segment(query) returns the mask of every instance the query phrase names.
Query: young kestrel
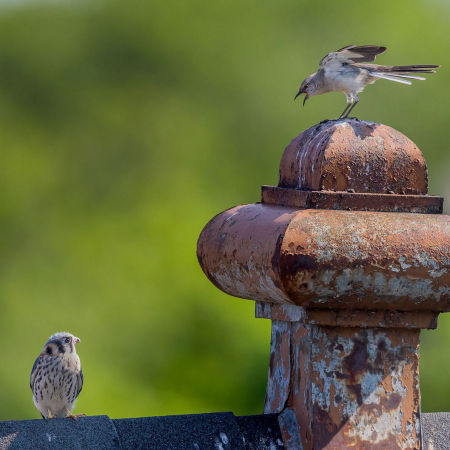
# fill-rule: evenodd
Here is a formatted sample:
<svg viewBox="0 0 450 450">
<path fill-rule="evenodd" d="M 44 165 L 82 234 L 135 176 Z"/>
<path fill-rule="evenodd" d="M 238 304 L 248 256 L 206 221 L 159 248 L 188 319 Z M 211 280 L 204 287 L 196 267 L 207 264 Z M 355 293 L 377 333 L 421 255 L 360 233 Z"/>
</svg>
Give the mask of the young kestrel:
<svg viewBox="0 0 450 450">
<path fill-rule="evenodd" d="M 75 345 L 81 340 L 68 332 L 59 332 L 49 338 L 40 354 L 37 358 L 32 369 L 30 379 L 30 386 L 33 393 L 33 400 L 36 407 L 40 412 L 44 419 L 69 417 L 76 418 L 81 415 L 72 415 L 71 411 L 74 405 L 75 400 L 81 391 L 83 384 L 83 376 L 81 368 L 80 358 L 77 354 Z"/>
</svg>

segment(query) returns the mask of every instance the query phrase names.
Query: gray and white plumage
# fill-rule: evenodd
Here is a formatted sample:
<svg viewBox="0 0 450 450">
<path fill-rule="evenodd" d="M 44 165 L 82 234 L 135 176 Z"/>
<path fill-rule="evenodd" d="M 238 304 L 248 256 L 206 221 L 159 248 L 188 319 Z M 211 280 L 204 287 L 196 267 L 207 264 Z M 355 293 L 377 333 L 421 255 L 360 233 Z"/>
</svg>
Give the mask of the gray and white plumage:
<svg viewBox="0 0 450 450">
<path fill-rule="evenodd" d="M 378 79 L 384 79 L 408 85 L 412 84 L 410 80 L 426 80 L 422 77 L 410 74 L 415 73 L 436 73 L 432 69 L 440 67 L 435 65 L 384 66 L 375 64 L 362 64 L 366 62 L 371 62 L 375 60 L 376 56 L 384 52 L 386 47 L 371 45 L 360 46 L 350 45 L 326 55 L 320 62 L 318 71 L 310 75 L 303 81 L 295 98 L 301 94 L 305 94 L 303 105 L 310 96 L 331 92 L 342 92 L 346 95 L 347 106 L 339 118 L 346 118 L 359 101 L 358 94 L 363 91 L 366 85 L 375 83 Z"/>
<path fill-rule="evenodd" d="M 30 382 L 30 386 L 33 393 L 33 400 L 36 407 L 44 418 L 56 418 L 69 417 L 76 418 L 71 413 L 75 400 L 81 391 L 83 384 L 83 376 L 81 368 L 80 358 L 76 352 L 76 344 L 81 340 L 68 332 L 60 332 L 50 337 L 44 346 L 42 351 L 36 360 L 31 371 Z"/>
</svg>

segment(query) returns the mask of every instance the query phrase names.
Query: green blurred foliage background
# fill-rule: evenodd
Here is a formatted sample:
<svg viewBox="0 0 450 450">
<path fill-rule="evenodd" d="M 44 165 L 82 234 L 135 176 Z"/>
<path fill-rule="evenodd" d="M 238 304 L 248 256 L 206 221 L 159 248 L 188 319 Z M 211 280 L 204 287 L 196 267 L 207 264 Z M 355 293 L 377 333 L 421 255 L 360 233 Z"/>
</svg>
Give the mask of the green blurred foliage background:
<svg viewBox="0 0 450 450">
<path fill-rule="evenodd" d="M 45 340 L 56 331 L 67 330 L 82 338 L 78 347 L 85 373 L 85 387 L 77 403 L 76 412 L 124 417 L 232 410 L 237 414 L 261 413 L 264 397 L 270 337 L 270 321 L 254 319 L 254 303 L 232 298 L 218 291 L 204 276 L 196 260 L 196 240 L 204 224 L 217 213 L 236 204 L 258 201 L 260 184 L 277 184 L 278 163 L 285 145 L 300 131 L 326 118 L 338 116 L 345 104 L 342 93 L 312 98 L 303 109 L 292 101 L 302 79 L 315 70 L 325 53 L 352 43 L 386 45 L 390 50 L 377 60 L 382 64 L 443 64 L 439 73 L 410 87 L 382 81 L 366 89 L 355 112 L 360 118 L 386 123 L 402 131 L 420 146 L 429 165 L 430 193 L 450 196 L 448 134 L 450 103 L 450 42 L 448 38 L 449 2 L 417 0 L 277 1 L 89 1 L 53 2 L 2 2 L 0 9 L 0 134 L 2 163 L 0 167 L 0 337 L 2 362 L 0 372 L 0 420 L 40 417 L 32 403 L 28 382 L 30 369 Z M 449 317 L 441 317 L 438 331 L 423 332 L 421 374 L 423 411 L 450 410 Z"/>
</svg>

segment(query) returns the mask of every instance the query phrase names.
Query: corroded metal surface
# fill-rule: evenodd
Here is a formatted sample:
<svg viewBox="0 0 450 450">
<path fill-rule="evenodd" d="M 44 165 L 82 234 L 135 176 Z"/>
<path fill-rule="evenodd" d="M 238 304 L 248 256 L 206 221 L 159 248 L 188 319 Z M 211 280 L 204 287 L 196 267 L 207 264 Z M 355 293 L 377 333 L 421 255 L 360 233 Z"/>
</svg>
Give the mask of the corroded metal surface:
<svg viewBox="0 0 450 450">
<path fill-rule="evenodd" d="M 198 250 L 199 260 L 205 273 L 220 289 L 234 296 L 273 303 L 290 303 L 313 308 L 348 308 L 378 310 L 413 310 L 450 311 L 450 216 L 437 215 L 354 211 L 304 210 L 257 204 L 236 207 L 217 216 L 206 226 L 199 239 Z"/>
<path fill-rule="evenodd" d="M 323 326 L 336 327 L 347 327 L 370 328 L 376 327 L 381 328 L 397 328 L 420 329 L 437 329 L 437 320 L 439 313 L 428 311 L 378 311 L 356 310 L 336 310 L 314 309 L 308 309 L 306 314 L 305 323 L 312 324 L 319 324 Z"/>
<path fill-rule="evenodd" d="M 400 311 L 382 310 L 376 311 L 366 310 L 344 309 L 337 310 L 329 309 L 318 309 L 304 308 L 299 306 L 287 304 L 275 304 L 255 302 L 255 317 L 270 319 L 273 321 L 296 322 L 333 327 L 383 328 L 435 329 L 437 328 L 437 321 L 439 313 L 428 311 Z"/>
<path fill-rule="evenodd" d="M 279 342 L 291 341 L 290 354 L 273 347 L 271 352 L 286 359 L 285 365 L 291 367 L 289 393 L 286 407 L 295 411 L 304 449 L 385 448 L 419 448 L 420 436 L 419 410 L 420 400 L 418 371 L 419 351 L 419 330 L 371 328 L 365 329 L 315 326 L 294 322 L 287 322 L 282 330 L 278 325 L 272 328 Z M 276 404 L 268 390 L 265 412 L 271 412 L 271 406 Z M 280 339 L 280 334 L 290 334 Z"/>
<path fill-rule="evenodd" d="M 349 307 L 361 309 L 427 310 L 444 311 L 450 310 L 450 216 L 397 213 L 387 213 L 352 211 L 304 210 L 297 213 L 286 229 L 280 250 L 279 263 L 279 276 L 289 297 L 294 303 L 304 306 L 319 306 L 324 303 L 329 307 Z"/>
<path fill-rule="evenodd" d="M 276 413 L 281 412 L 285 408 L 289 393 L 290 376 L 291 372 L 290 357 L 291 346 L 290 337 L 290 323 L 284 321 L 272 320 L 271 347 L 271 355 L 269 365 L 268 383 L 267 383 L 264 413 Z"/>
<path fill-rule="evenodd" d="M 281 282 L 278 277 L 277 268 L 272 265 L 273 250 L 279 246 L 279 240 L 297 210 L 292 208 L 271 207 L 265 210 L 255 209 L 249 205 L 235 207 L 220 214 L 211 220 L 203 230 L 198 240 L 197 254 L 200 265 L 209 279 L 220 289 L 230 293 L 229 288 L 233 290 L 233 295 L 244 298 L 275 302 L 291 302 L 281 288 Z"/>
<path fill-rule="evenodd" d="M 290 322 L 305 321 L 307 317 L 307 310 L 302 307 L 290 304 L 276 304 L 260 302 L 256 301 L 255 304 L 255 318 L 262 318 L 285 321 Z"/>
<path fill-rule="evenodd" d="M 436 328 L 438 312 L 450 311 L 450 217 L 441 215 L 443 198 L 427 195 L 427 171 L 422 153 L 407 137 L 387 126 L 350 119 L 324 122 L 307 130 L 294 139 L 285 150 L 280 165 L 279 187 L 262 186 L 262 204 L 237 206 L 216 216 L 200 234 L 197 252 L 199 261 L 206 275 L 220 289 L 234 296 L 256 300 L 256 316 L 272 319 L 271 355 L 264 413 L 279 412 L 279 423 L 286 449 L 307 449 L 411 449 L 420 448 L 419 334 L 421 328 Z"/>
<path fill-rule="evenodd" d="M 278 421 L 283 440 L 285 450 L 303 450 L 303 447 L 299 431 L 299 427 L 297 419 L 293 410 L 287 407 L 278 417 Z"/>
<path fill-rule="evenodd" d="M 344 191 L 351 189 L 361 192 L 407 194 L 427 194 L 427 173 L 425 161 L 421 152 L 413 142 L 401 133 L 385 125 L 351 119 L 347 120 L 328 121 L 309 128 L 294 139 L 285 150 L 280 165 L 279 186 L 299 189 Z"/>
<path fill-rule="evenodd" d="M 290 207 L 322 209 L 345 210 L 377 211 L 392 212 L 404 212 L 434 214 L 441 214 L 443 210 L 443 197 L 424 195 L 411 195 L 345 192 L 325 191 L 312 191 L 270 186 L 262 186 L 261 195 L 261 200 L 263 203 Z"/>
</svg>

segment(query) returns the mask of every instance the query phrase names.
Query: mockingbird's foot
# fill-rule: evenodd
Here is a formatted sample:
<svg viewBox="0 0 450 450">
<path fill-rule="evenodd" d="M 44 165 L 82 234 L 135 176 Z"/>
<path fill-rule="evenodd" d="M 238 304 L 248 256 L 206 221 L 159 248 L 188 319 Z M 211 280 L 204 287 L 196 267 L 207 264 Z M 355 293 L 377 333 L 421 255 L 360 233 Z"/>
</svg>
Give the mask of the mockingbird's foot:
<svg viewBox="0 0 450 450">
<path fill-rule="evenodd" d="M 357 120 L 357 121 L 361 120 L 356 117 L 340 117 L 337 119 L 333 119 L 337 121 L 340 120 Z"/>
</svg>

